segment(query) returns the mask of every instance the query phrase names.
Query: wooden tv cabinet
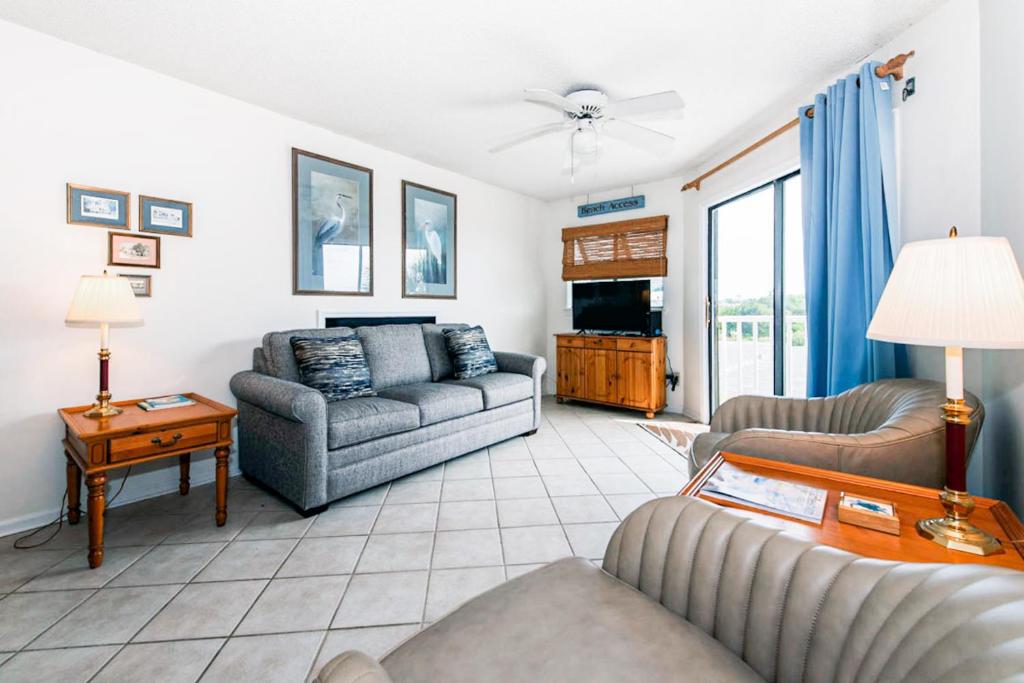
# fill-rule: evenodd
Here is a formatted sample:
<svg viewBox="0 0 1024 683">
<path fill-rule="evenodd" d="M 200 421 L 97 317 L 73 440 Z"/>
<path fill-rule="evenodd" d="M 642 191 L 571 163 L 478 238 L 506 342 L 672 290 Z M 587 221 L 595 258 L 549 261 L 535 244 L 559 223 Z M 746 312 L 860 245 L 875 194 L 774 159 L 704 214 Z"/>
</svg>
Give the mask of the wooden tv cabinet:
<svg viewBox="0 0 1024 683">
<path fill-rule="evenodd" d="M 666 337 L 621 336 L 578 334 L 556 334 L 557 401 L 561 403 L 570 399 L 622 407 L 644 411 L 647 418 L 653 418 L 655 413 L 663 409 L 666 403 Z"/>
</svg>

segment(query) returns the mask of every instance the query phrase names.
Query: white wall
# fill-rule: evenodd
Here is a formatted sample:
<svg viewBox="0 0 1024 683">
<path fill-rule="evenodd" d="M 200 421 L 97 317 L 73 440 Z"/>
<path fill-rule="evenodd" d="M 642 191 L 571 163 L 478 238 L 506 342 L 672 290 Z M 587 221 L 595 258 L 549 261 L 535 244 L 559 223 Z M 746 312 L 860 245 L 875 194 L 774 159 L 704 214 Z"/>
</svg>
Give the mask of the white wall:
<svg viewBox="0 0 1024 683">
<path fill-rule="evenodd" d="M 105 267 L 107 230 L 65 224 L 65 182 L 131 191 L 133 214 L 139 193 L 193 201 L 195 209 L 194 238 L 162 237 L 162 267 L 153 273 L 153 298 L 139 300 L 145 327 L 112 331 L 112 390 L 116 399 L 190 390 L 233 404 L 227 381 L 234 372 L 250 367 L 251 351 L 266 330 L 316 326 L 317 309 L 368 312 L 435 312 L 441 320 L 483 323 L 495 348 L 541 353 L 545 341 L 544 292 L 539 276 L 537 233 L 544 206 L 538 201 L 388 152 L 10 24 L 0 21 L 0 131 L 4 132 L 0 160 L 0 291 L 3 346 L 0 362 L 3 449 L 0 453 L 0 534 L 27 527 L 55 513 L 64 485 L 61 424 L 55 412 L 58 407 L 90 402 L 96 391 L 98 332 L 64 327 L 63 318 L 80 274 L 98 274 Z M 291 291 L 291 189 L 290 148 L 295 146 L 374 169 L 374 297 L 292 296 Z M 409 179 L 459 194 L 458 301 L 414 301 L 400 298 L 401 179 Z M 122 501 L 176 489 L 177 469 L 164 467 L 129 479 Z M 192 468 L 197 481 L 213 478 L 209 456 Z"/>
<path fill-rule="evenodd" d="M 1024 193 L 1020 184 L 1024 176 L 1024 130 L 1021 126 L 1021 113 L 1024 108 L 1024 4 L 1014 0 L 986 0 L 981 5 L 980 25 L 981 33 L 981 212 L 982 234 L 1008 236 L 1019 261 L 1024 257 Z M 984 353 L 984 398 L 988 416 L 983 432 L 986 457 L 985 480 L 986 494 L 1007 500 L 1020 515 L 1024 510 L 1024 432 L 1021 427 L 1024 416 L 1024 351 L 992 351 Z"/>
</svg>

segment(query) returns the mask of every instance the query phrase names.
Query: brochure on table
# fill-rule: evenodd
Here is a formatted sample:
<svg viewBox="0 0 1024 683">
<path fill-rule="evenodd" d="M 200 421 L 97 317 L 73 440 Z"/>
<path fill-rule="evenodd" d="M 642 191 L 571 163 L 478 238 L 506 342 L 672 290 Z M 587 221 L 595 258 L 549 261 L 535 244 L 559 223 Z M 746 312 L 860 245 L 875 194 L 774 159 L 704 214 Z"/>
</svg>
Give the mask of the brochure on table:
<svg viewBox="0 0 1024 683">
<path fill-rule="evenodd" d="M 738 503 L 758 509 L 785 515 L 809 522 L 820 523 L 823 517 L 827 496 L 827 490 L 796 484 L 746 472 L 728 463 L 723 463 L 702 488 L 701 493 L 709 497 Z"/>
</svg>

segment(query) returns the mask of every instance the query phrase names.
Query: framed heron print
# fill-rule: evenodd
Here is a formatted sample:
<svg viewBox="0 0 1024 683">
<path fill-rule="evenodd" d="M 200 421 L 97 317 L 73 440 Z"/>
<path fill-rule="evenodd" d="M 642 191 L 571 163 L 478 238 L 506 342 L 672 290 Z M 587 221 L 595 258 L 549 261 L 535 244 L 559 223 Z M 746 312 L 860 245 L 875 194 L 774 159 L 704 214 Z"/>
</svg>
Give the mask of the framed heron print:
<svg viewBox="0 0 1024 683">
<path fill-rule="evenodd" d="M 309 152 L 292 148 L 293 217 L 293 293 L 305 295 L 372 295 L 372 170 Z"/>
<path fill-rule="evenodd" d="M 457 198 L 455 194 L 403 180 L 403 246 L 402 251 L 403 297 L 412 298 L 455 299 L 457 294 L 456 281 L 457 264 L 456 259 Z"/>
</svg>

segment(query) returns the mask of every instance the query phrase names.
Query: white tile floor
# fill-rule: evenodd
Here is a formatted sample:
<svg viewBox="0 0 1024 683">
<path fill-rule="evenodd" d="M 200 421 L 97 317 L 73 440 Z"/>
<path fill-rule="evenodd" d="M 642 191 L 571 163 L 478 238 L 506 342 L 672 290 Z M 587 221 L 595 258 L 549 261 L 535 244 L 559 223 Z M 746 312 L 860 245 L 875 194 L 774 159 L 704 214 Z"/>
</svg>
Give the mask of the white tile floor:
<svg viewBox="0 0 1024 683">
<path fill-rule="evenodd" d="M 676 493 L 688 479 L 685 459 L 635 425 L 636 414 L 544 400 L 544 424 L 535 436 L 514 439 L 339 501 L 315 518 L 303 518 L 278 499 L 241 479 L 231 480 L 228 525 L 214 526 L 212 487 L 196 487 L 185 499 L 175 494 L 109 510 L 105 562 L 97 571 L 86 568 L 86 523 L 64 529 L 53 542 L 31 552 L 11 549 L 12 537 L 0 539 L 0 681 L 232 681 L 243 680 L 304 681 L 332 656 L 353 647 L 378 656 L 467 599 L 552 560 L 574 554 L 598 561 L 619 520 L 648 499 Z"/>
</svg>

